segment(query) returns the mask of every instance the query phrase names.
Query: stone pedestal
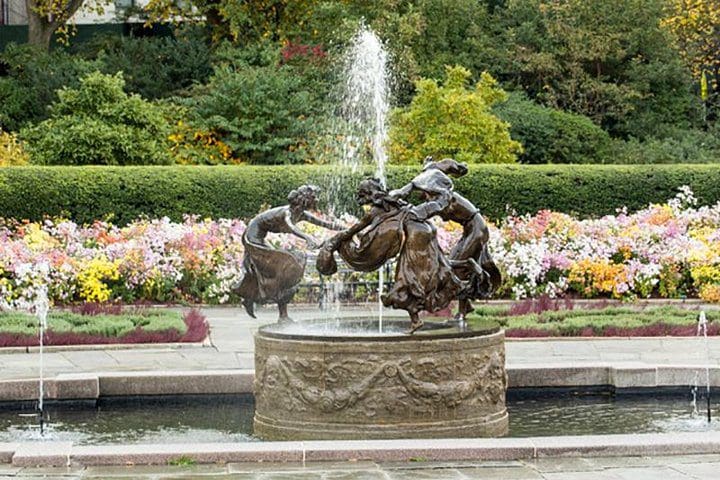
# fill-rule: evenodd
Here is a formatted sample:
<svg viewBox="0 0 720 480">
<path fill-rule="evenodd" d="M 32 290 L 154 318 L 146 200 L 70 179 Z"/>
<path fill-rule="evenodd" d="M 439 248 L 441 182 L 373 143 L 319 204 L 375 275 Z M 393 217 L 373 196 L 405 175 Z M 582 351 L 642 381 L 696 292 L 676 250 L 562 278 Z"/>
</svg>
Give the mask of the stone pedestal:
<svg viewBox="0 0 720 480">
<path fill-rule="evenodd" d="M 508 428 L 508 417 L 505 402 L 507 379 L 505 369 L 504 332 L 462 331 L 446 328 L 411 335 L 343 336 L 286 334 L 270 325 L 262 329 L 255 335 L 255 435 L 268 440 L 433 438 L 452 437 L 485 437 L 506 435 Z"/>
</svg>

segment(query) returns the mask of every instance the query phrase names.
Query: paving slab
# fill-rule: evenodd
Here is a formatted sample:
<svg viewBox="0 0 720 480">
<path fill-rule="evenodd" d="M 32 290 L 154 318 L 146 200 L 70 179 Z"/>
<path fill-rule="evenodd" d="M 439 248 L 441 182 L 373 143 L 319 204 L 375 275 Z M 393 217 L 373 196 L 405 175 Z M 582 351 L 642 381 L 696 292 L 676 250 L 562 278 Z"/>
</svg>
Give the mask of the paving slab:
<svg viewBox="0 0 720 480">
<path fill-rule="evenodd" d="M 511 467 L 507 468 L 487 467 L 474 467 L 476 468 L 460 469 L 459 471 L 464 479 L 485 479 L 508 480 L 542 480 L 543 476 L 536 471 L 528 467 Z"/>
<path fill-rule="evenodd" d="M 546 480 L 624 480 L 622 478 L 607 472 L 601 471 L 596 471 L 588 472 L 582 471 L 578 472 L 574 471 L 567 471 L 565 472 L 546 473 L 542 476 Z M 659 478 L 654 480 L 660 480 Z"/>
<path fill-rule="evenodd" d="M 604 467 L 593 465 L 587 458 L 577 457 L 572 457 L 568 458 L 535 458 L 524 462 L 530 468 L 542 473 L 560 472 L 567 471 L 589 471 L 602 470 Z"/>
<path fill-rule="evenodd" d="M 693 477 L 668 467 L 655 466 L 657 467 L 638 467 L 616 468 L 611 468 L 604 471 L 605 472 L 614 475 L 623 480 L 691 480 Z"/>
<path fill-rule="evenodd" d="M 671 459 L 668 467 L 683 474 L 687 475 L 693 478 L 720 478 L 720 462 L 683 463 L 675 463 Z"/>
<path fill-rule="evenodd" d="M 26 442 L 19 443 L 12 458 L 12 465 L 20 467 L 66 467 L 69 463 L 69 457 L 72 446 L 72 442 Z"/>
</svg>

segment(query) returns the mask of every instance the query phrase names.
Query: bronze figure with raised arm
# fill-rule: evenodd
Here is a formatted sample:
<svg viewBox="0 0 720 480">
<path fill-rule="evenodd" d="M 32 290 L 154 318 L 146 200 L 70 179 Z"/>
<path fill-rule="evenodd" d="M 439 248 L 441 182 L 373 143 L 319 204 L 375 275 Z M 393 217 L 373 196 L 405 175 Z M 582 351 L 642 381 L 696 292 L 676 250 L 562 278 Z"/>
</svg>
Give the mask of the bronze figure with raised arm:
<svg viewBox="0 0 720 480">
<path fill-rule="evenodd" d="M 336 230 L 344 229 L 343 225 L 324 220 L 308 211 L 316 209 L 318 187 L 311 185 L 304 185 L 288 194 L 289 205 L 272 208 L 259 214 L 249 222 L 242 238 L 245 251 L 243 262 L 245 275 L 236 292 L 243 300 L 243 304 L 248 314 L 255 318 L 254 309 L 255 303 L 277 303 L 279 310 L 279 321 L 290 321 L 286 307 L 294 295 L 303 276 L 306 259 L 305 255 L 299 252 L 274 248 L 267 244 L 265 240 L 268 233 L 283 233 L 296 235 L 306 241 L 310 248 L 318 248 L 317 241 L 300 230 L 295 224 L 301 221 L 306 221 L 325 228 Z"/>
<path fill-rule="evenodd" d="M 425 201 L 413 208 L 413 212 L 420 221 L 439 215 L 443 220 L 456 222 L 463 226 L 463 235 L 450 254 L 450 262 L 457 277 L 464 282 L 465 286 L 458 296 L 459 302 L 458 312 L 455 319 L 463 323 L 466 315 L 473 311 L 471 301 L 475 299 L 488 298 L 501 284 L 501 275 L 488 250 L 489 231 L 485 222 L 478 210 L 470 201 L 455 191 L 451 176 L 459 177 L 467 174 L 467 166 L 452 159 L 444 159 L 437 162 L 427 156 L 422 172 L 404 187 L 390 192 L 391 197 L 404 198 L 414 191 L 422 192 Z"/>
<path fill-rule="evenodd" d="M 420 311 L 434 312 L 445 308 L 457 296 L 462 284 L 453 273 L 449 262 L 438 245 L 435 228 L 429 223 L 416 217 L 411 206 L 404 201 L 390 196 L 380 181 L 376 179 L 365 179 L 360 185 L 357 194 L 358 203 L 371 207 L 364 217 L 353 226 L 329 240 L 323 247 L 318 258 L 317 267 L 320 272 L 326 274 L 334 273 L 336 266 L 333 255 L 335 251 L 355 270 L 370 271 L 377 269 L 393 257 L 397 256 L 394 284 L 381 299 L 385 306 L 407 311 L 410 317 L 409 334 L 422 327 L 423 323 L 419 316 Z"/>
</svg>

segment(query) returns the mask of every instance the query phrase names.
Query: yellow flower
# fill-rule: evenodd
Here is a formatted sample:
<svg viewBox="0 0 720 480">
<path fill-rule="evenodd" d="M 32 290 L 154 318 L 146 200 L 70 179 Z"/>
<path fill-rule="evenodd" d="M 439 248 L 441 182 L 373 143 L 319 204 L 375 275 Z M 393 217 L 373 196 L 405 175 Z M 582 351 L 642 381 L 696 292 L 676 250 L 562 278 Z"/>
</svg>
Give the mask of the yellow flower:
<svg viewBox="0 0 720 480">
<path fill-rule="evenodd" d="M 34 252 L 47 250 L 55 247 L 59 242 L 41 228 L 40 224 L 36 223 L 29 223 L 25 229 L 24 241 L 28 247 Z"/>
<path fill-rule="evenodd" d="M 94 258 L 82 267 L 78 275 L 78 281 L 80 289 L 80 297 L 87 301 L 104 302 L 110 300 L 111 290 L 104 282 L 110 280 L 118 280 L 120 276 L 118 261 L 110 262 L 105 256 Z"/>
</svg>

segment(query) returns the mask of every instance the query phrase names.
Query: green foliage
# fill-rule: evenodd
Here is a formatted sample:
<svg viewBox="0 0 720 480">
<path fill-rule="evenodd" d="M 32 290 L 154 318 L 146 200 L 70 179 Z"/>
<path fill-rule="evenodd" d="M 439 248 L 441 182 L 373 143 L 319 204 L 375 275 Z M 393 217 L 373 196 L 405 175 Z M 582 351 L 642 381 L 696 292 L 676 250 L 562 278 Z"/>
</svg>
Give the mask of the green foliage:
<svg viewBox="0 0 720 480">
<path fill-rule="evenodd" d="M 17 131 L 22 127 L 46 119 L 49 113 L 47 107 L 57 99 L 56 90 L 65 87 L 76 87 L 79 83 L 79 77 L 97 69 L 96 62 L 87 61 L 59 50 L 50 53 L 28 45 L 18 46 L 10 44 L 0 56 L 0 64 L 7 73 L 0 77 L 0 127 L 6 130 Z"/>
<path fill-rule="evenodd" d="M 632 135 L 640 138 L 653 133 L 648 125 L 685 124 L 694 112 L 690 76 L 673 45 L 672 37 L 660 26 L 665 0 L 567 0 L 552 2 L 541 0 L 508 0 L 503 7 L 496 10 L 494 25 L 497 33 L 494 40 L 495 50 L 489 53 L 488 70 L 501 79 L 523 87 L 530 97 L 552 107 L 586 115 L 615 135 Z"/>
<path fill-rule="evenodd" d="M 107 167 L 94 166 L 81 169 L 69 167 L 16 167 L 0 168 L 0 217 L 39 220 L 48 215 L 66 215 L 76 221 L 86 223 L 109 217 L 115 223 L 124 224 L 142 215 L 180 220 L 185 213 L 217 218 L 250 218 L 264 206 L 285 204 L 288 193 L 299 185 L 309 182 L 322 186 L 327 185 L 331 176 L 348 182 L 340 187 L 351 205 L 355 187 L 362 176 L 373 174 L 369 172 L 338 176 L 331 168 L 317 166 Z M 618 207 L 627 206 L 630 211 L 674 197 L 679 186 L 689 184 L 702 204 L 713 204 L 720 199 L 720 169 L 707 165 L 652 165 L 648 166 L 590 165 L 471 165 L 470 173 L 456 182 L 456 189 L 478 206 L 484 215 L 495 220 L 504 217 L 510 208 L 520 214 L 549 209 L 587 217 L 614 213 Z M 409 167 L 388 168 L 388 183 L 391 188 L 406 184 L 420 169 L 420 164 Z"/>
<path fill-rule="evenodd" d="M 56 311 L 48 314 L 48 329 L 55 333 L 73 333 L 93 335 L 99 335 L 107 337 L 119 337 L 127 334 L 139 327 L 148 332 L 159 332 L 173 330 L 183 334 L 187 331 L 187 327 L 180 313 L 168 311 L 153 311 L 115 315 L 104 314 L 100 315 L 83 315 L 66 311 Z M 38 320 L 36 316 L 18 312 L 0 313 L 0 333 L 24 335 L 35 335 L 38 331 Z"/>
<path fill-rule="evenodd" d="M 197 129 L 208 132 L 231 148 L 232 156 L 248 163 L 267 164 L 297 163 L 303 161 L 302 151 L 306 138 L 313 126 L 312 118 L 318 107 L 318 98 L 314 96 L 311 86 L 304 81 L 291 66 L 278 67 L 274 65 L 259 67 L 221 67 L 216 69 L 208 84 L 194 88 L 190 97 L 179 101 L 189 109 L 190 121 Z"/>
<path fill-rule="evenodd" d="M 19 141 L 16 135 L 12 133 L 5 132 L 0 129 L 0 166 L 24 165 L 29 163 L 29 158 L 21 141 Z"/>
<path fill-rule="evenodd" d="M 632 138 L 626 141 L 616 140 L 611 148 L 609 156 L 613 163 L 640 164 L 704 163 L 720 163 L 720 132 L 696 130 L 677 130 L 660 139 L 652 138 L 642 141 Z"/>
<path fill-rule="evenodd" d="M 147 99 L 156 99 L 170 96 L 197 83 L 203 82 L 212 74 L 211 59 L 211 52 L 202 32 L 180 32 L 174 37 L 144 37 L 102 36 L 81 47 L 81 54 L 96 59 L 101 64 L 100 71 L 112 75 L 122 72 L 126 83 L 125 87 L 127 92 L 136 93 Z"/>
<path fill-rule="evenodd" d="M 197 461 L 191 457 L 182 455 L 182 456 L 174 458 L 168 460 L 168 465 L 175 466 L 185 467 L 189 466 L 193 466 L 197 464 Z"/>
<path fill-rule="evenodd" d="M 469 322 L 483 325 L 490 321 L 498 322 L 503 328 L 510 330 L 546 330 L 561 336 L 575 336 L 587 329 L 591 329 L 595 335 L 602 335 L 607 328 L 616 328 L 629 329 L 661 324 L 669 326 L 696 326 L 698 311 L 668 306 L 642 309 L 627 307 L 611 307 L 599 309 L 580 309 L 548 311 L 537 314 L 530 314 L 511 316 L 504 312 L 497 312 L 477 311 L 469 316 Z M 707 311 L 707 318 L 709 322 L 720 322 L 720 313 L 713 311 Z"/>
<path fill-rule="evenodd" d="M 541 106 L 525 98 L 522 94 L 512 93 L 507 101 L 499 104 L 494 109 L 495 114 L 502 120 L 510 124 L 510 131 L 512 138 L 521 142 L 525 151 L 519 157 L 520 162 L 533 164 L 554 163 L 605 163 L 611 140 L 608 134 L 586 117 L 580 115 L 568 113 L 559 110 Z"/>
<path fill-rule="evenodd" d="M 447 68 L 445 82 L 440 86 L 435 80 L 425 79 L 417 82 L 417 93 L 409 106 L 394 113 L 390 134 L 390 157 L 393 162 L 400 163 L 416 162 L 428 154 L 439 157 L 451 156 L 461 161 L 488 163 L 507 163 L 516 161 L 516 155 L 522 151 L 521 145 L 510 138 L 507 124 L 493 115 L 491 108 L 494 104 L 505 99 L 506 95 L 489 74 L 484 73 L 473 89 L 466 88 L 471 73 L 465 68 L 457 66 Z"/>
<path fill-rule="evenodd" d="M 27 142 L 32 161 L 37 164 L 56 165 L 84 165 L 97 164 L 120 165 L 163 164 L 171 163 L 168 147 L 169 127 L 161 109 L 135 95 L 128 95 L 123 91 L 124 83 L 121 74 L 110 76 L 96 72 L 84 76 L 78 89 L 64 88 L 58 91 L 58 100 L 52 107 L 52 117 L 35 126 L 23 130 L 22 135 Z"/>
</svg>

